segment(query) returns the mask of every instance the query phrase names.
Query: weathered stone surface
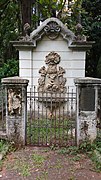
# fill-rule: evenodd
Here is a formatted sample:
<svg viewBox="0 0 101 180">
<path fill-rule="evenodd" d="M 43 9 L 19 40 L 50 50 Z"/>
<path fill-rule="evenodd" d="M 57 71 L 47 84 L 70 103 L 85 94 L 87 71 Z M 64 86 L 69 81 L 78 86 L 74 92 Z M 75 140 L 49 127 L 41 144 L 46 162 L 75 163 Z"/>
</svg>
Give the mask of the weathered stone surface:
<svg viewBox="0 0 101 180">
<path fill-rule="evenodd" d="M 79 118 L 80 120 L 79 128 L 80 132 L 80 140 L 82 140 L 82 141 L 86 139 L 89 139 L 92 143 L 94 139 L 96 139 L 97 134 L 97 129 L 96 127 L 97 123 L 96 118 L 96 113 L 95 111 L 91 112 L 93 111 L 82 112 L 81 110 Z"/>
<path fill-rule="evenodd" d="M 38 80 L 38 91 L 41 92 L 51 92 L 56 93 L 54 92 L 61 93 L 65 93 L 66 91 L 66 85 L 65 87 L 66 82 L 66 78 L 63 77 L 64 73 L 65 75 L 65 69 L 60 66 L 57 65 L 60 63 L 61 58 L 59 54 L 55 52 L 50 52 L 46 57 L 45 63 L 49 66 L 46 69 L 45 66 L 41 67 L 41 70 L 40 68 L 39 72 L 41 75 L 41 76 Z"/>
<path fill-rule="evenodd" d="M 98 84 L 101 84 L 101 79 L 97 78 L 88 77 L 85 77 L 81 78 L 75 78 L 74 80 L 75 84 L 86 84 L 84 85 L 90 84 L 88 85 L 92 84 L 90 85 L 94 86 Z"/>
<path fill-rule="evenodd" d="M 14 76 L 16 77 L 11 77 L 3 78 L 1 81 L 1 83 L 6 84 L 19 84 L 17 85 L 22 84 L 28 84 L 29 81 L 28 80 L 18 76 Z"/>
<path fill-rule="evenodd" d="M 97 118 L 98 112 L 98 96 L 98 88 L 100 87 L 101 83 L 101 79 L 94 78 L 90 78 L 88 77 L 86 78 L 79 78 L 75 79 L 75 83 L 77 87 L 77 143 L 79 146 L 80 141 L 89 140 L 92 142 L 96 139 L 97 135 L 97 126 L 98 116 Z"/>
<path fill-rule="evenodd" d="M 55 18 L 49 18 L 45 20 L 37 29 L 32 32 L 30 36 L 32 40 L 36 40 L 36 41 L 42 38 L 44 36 L 42 35 L 47 35 L 50 39 L 54 39 L 57 38 L 57 37 L 60 33 L 62 37 L 69 42 L 69 41 L 72 42 L 75 36 L 73 32 L 68 29 L 59 19 Z"/>
<path fill-rule="evenodd" d="M 2 79 L 2 83 L 5 87 L 7 94 L 6 100 L 7 98 L 6 105 L 6 134 L 8 138 L 8 140 L 12 141 L 17 146 L 21 146 L 25 145 L 26 131 L 26 117 L 27 109 L 26 111 L 27 101 L 26 103 L 27 90 L 28 80 L 20 78 L 21 77 L 14 77 L 10 78 L 6 78 Z"/>
<path fill-rule="evenodd" d="M 8 87 L 8 93 L 7 91 L 8 97 L 8 114 L 11 115 L 16 114 L 17 115 L 21 115 L 21 111 L 22 105 L 21 101 L 22 99 L 22 95 L 21 88 L 16 88 L 16 89 L 12 87 L 11 88 L 10 90 Z"/>
</svg>

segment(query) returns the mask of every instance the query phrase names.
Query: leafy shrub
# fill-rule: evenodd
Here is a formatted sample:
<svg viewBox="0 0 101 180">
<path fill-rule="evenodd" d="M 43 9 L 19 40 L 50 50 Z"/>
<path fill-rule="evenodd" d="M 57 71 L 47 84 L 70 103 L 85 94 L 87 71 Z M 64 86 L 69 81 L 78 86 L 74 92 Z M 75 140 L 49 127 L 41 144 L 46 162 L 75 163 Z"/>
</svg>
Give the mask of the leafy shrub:
<svg viewBox="0 0 101 180">
<path fill-rule="evenodd" d="M 2 140 L 0 140 L 0 153 L 1 153 L 5 154 L 8 150 L 9 149 L 9 145 L 6 141 Z"/>
<path fill-rule="evenodd" d="M 97 137 L 95 141 L 92 143 L 90 141 L 86 141 L 82 143 L 79 147 L 80 152 L 86 152 L 93 162 L 95 166 L 96 171 L 101 172 L 101 137 L 99 138 Z"/>
<path fill-rule="evenodd" d="M 86 152 L 86 153 L 90 151 L 94 151 L 92 150 L 96 149 L 96 144 L 94 143 L 92 143 L 88 140 L 86 140 L 80 144 L 79 147 L 79 152 Z"/>
<path fill-rule="evenodd" d="M 6 64 L 5 62 L 2 67 L 0 69 L 0 82 L 2 78 L 7 77 L 18 76 L 19 72 L 19 64 L 18 60 L 12 59 L 8 59 Z"/>
<path fill-rule="evenodd" d="M 91 158 L 93 162 L 95 165 L 95 169 L 99 172 L 101 172 L 101 148 L 99 149 L 97 149 L 93 151 Z M 100 150 L 100 151 L 99 152 L 99 150 Z"/>
</svg>

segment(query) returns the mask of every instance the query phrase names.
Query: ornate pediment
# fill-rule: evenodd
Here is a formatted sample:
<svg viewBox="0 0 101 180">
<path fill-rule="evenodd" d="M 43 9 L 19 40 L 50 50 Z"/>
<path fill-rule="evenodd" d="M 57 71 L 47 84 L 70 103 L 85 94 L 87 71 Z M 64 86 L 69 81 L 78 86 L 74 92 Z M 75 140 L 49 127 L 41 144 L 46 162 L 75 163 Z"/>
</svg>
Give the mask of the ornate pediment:
<svg viewBox="0 0 101 180">
<path fill-rule="evenodd" d="M 25 36 L 19 37 L 19 41 L 12 41 L 13 45 L 13 46 L 17 47 L 18 51 L 21 48 L 31 48 L 36 47 L 37 41 L 41 40 L 43 36 L 47 36 L 50 40 L 54 40 L 60 36 L 65 40 L 67 41 L 68 45 L 69 48 L 73 50 L 73 49 L 79 51 L 77 50 L 84 51 L 85 51 L 91 48 L 94 42 L 92 42 L 86 41 L 86 37 L 82 34 L 82 27 L 79 23 L 76 27 L 76 34 L 75 34 L 64 25 L 59 19 L 55 18 L 48 18 L 36 29 L 31 32 L 31 29 L 29 24 L 27 22 L 24 26 Z"/>
<path fill-rule="evenodd" d="M 73 32 L 68 29 L 59 19 L 55 18 L 50 18 L 48 19 L 47 19 L 35 30 L 30 34 L 30 39 L 32 39 L 32 41 L 36 41 L 39 40 L 45 35 L 50 39 L 52 40 L 57 38 L 60 34 L 67 42 L 72 42 L 75 36 Z"/>
</svg>

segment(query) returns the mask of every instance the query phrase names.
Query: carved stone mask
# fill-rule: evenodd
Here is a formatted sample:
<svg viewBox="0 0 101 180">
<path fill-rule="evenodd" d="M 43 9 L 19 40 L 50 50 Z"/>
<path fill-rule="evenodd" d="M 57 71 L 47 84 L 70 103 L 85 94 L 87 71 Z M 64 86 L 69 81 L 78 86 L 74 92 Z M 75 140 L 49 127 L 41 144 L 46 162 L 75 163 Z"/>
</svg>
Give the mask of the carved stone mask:
<svg viewBox="0 0 101 180">
<path fill-rule="evenodd" d="M 44 29 L 45 33 L 48 37 L 49 39 L 53 39 L 52 40 L 57 38 L 61 29 L 60 29 L 59 25 L 55 22 L 51 22 L 47 24 Z"/>
</svg>

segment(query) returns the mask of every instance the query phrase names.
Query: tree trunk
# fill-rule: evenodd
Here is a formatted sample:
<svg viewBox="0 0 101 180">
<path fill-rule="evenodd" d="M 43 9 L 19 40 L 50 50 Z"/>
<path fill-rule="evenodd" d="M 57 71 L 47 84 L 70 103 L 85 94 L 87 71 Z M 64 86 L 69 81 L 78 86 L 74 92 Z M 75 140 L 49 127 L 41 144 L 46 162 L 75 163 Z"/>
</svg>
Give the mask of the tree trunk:
<svg viewBox="0 0 101 180">
<path fill-rule="evenodd" d="M 23 28 L 25 24 L 25 23 L 29 23 L 31 26 L 31 8 L 32 0 L 21 0 L 21 7 L 22 21 L 22 33 L 24 36 L 24 32 Z"/>
</svg>

